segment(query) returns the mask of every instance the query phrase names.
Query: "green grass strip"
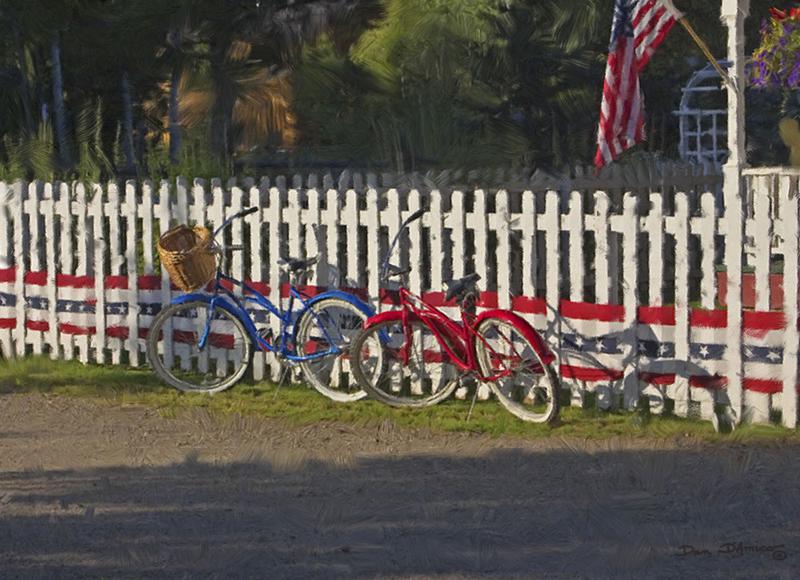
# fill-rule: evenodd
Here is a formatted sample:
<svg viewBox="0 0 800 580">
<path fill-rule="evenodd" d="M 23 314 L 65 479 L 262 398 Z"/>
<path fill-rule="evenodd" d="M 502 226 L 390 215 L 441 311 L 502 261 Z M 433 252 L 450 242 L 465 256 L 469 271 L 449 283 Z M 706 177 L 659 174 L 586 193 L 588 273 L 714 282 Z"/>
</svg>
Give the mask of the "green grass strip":
<svg viewBox="0 0 800 580">
<path fill-rule="evenodd" d="M 241 382 L 228 391 L 214 395 L 186 394 L 162 385 L 148 367 L 138 369 L 107 365 L 84 365 L 78 362 L 54 361 L 40 356 L 23 359 L 0 361 L 0 390 L 5 393 L 37 392 L 76 397 L 89 397 L 117 405 L 144 405 L 157 408 L 163 417 L 174 417 L 183 409 L 201 407 L 224 414 L 235 413 L 282 419 L 292 424 L 305 425 L 321 422 L 336 422 L 362 426 L 376 425 L 388 420 L 401 427 L 426 429 L 436 432 L 464 432 L 528 438 L 557 437 L 600 439 L 615 437 L 660 438 L 690 437 L 706 441 L 800 442 L 800 433 L 775 425 L 742 425 L 730 434 L 716 434 L 710 422 L 680 418 L 672 415 L 651 415 L 646 408 L 639 411 L 604 411 L 593 408 L 585 409 L 563 406 L 557 426 L 526 424 L 504 410 L 496 401 L 477 402 L 470 420 L 466 421 L 470 401 L 449 400 L 434 407 L 423 409 L 394 409 L 370 400 L 347 404 L 334 403 L 304 385 L 282 386 L 276 396 L 276 386 L 269 382 Z"/>
</svg>

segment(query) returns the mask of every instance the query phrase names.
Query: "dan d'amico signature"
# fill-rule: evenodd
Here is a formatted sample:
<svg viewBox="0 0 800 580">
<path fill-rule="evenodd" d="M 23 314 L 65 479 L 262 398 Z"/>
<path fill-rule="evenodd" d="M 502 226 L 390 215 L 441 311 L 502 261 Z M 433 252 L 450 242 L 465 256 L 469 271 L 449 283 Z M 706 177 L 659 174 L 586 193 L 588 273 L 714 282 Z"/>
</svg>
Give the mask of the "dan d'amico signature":
<svg viewBox="0 0 800 580">
<path fill-rule="evenodd" d="M 678 556 L 705 556 L 720 555 L 735 558 L 747 555 L 756 555 L 769 554 L 773 560 L 781 561 L 787 559 L 787 553 L 784 544 L 776 545 L 763 545 L 754 543 L 738 542 L 729 542 L 720 544 L 715 551 L 704 548 L 698 548 L 692 545 L 685 544 L 678 547 Z"/>
</svg>

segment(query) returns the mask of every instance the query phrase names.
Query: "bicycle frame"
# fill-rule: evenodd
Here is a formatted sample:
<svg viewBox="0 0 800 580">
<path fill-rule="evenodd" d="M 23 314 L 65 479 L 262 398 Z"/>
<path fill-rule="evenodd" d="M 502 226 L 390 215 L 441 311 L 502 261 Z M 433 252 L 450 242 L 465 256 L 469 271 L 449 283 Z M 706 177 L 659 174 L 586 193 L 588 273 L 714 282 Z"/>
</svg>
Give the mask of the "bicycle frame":
<svg viewBox="0 0 800 580">
<path fill-rule="evenodd" d="M 488 376 L 482 375 L 476 356 L 475 339 L 480 340 L 492 353 L 497 354 L 475 330 L 475 326 L 486 317 L 486 313 L 479 316 L 473 315 L 463 308 L 460 308 L 461 322 L 456 322 L 438 309 L 402 287 L 399 289 L 400 303 L 400 315 L 404 329 L 405 342 L 401 351 L 401 362 L 407 366 L 411 344 L 411 333 L 407 332 L 410 319 L 415 318 L 431 330 L 437 341 L 450 359 L 462 372 L 474 374 L 478 380 L 485 382 L 494 382 L 514 372 L 507 369 L 499 373 Z"/>
<path fill-rule="evenodd" d="M 399 310 L 385 312 L 371 317 L 364 323 L 366 328 L 387 320 L 399 319 L 402 323 L 406 340 L 401 352 L 403 365 L 408 365 L 408 354 L 410 349 L 408 328 L 410 319 L 414 317 L 430 329 L 447 355 L 463 372 L 475 374 L 479 380 L 486 382 L 494 382 L 510 374 L 514 371 L 506 370 L 499 374 L 488 377 L 480 375 L 480 368 L 476 357 L 475 342 L 477 337 L 495 356 L 499 356 L 483 337 L 478 334 L 475 329 L 482 321 L 488 318 L 498 319 L 511 325 L 527 339 L 536 351 L 543 364 L 548 365 L 556 358 L 539 335 L 527 321 L 513 312 L 500 309 L 487 310 L 476 316 L 471 314 L 461 307 L 461 323 L 456 322 L 439 310 L 401 286 L 399 290 Z M 407 226 L 424 215 L 425 209 L 418 209 L 409 215 L 403 222 L 391 243 L 381 266 L 381 280 L 387 279 L 390 269 L 389 259 Z M 545 372 L 543 368 L 533 368 L 534 372 Z M 382 335 L 381 340 L 385 341 L 386 337 Z"/>
<path fill-rule="evenodd" d="M 284 359 L 294 362 L 302 362 L 339 354 L 344 352 L 332 338 L 312 307 L 316 302 L 328 298 L 337 298 L 352 304 L 369 317 L 375 314 L 371 307 L 351 294 L 337 290 L 332 290 L 310 297 L 298 290 L 294 284 L 289 284 L 289 304 L 285 310 L 276 306 L 266 297 L 251 286 L 244 282 L 222 273 L 222 265 L 225 251 L 242 249 L 241 245 L 220 248 L 222 256 L 218 265 L 212 293 L 194 293 L 184 294 L 172 300 L 172 304 L 199 301 L 209 303 L 209 316 L 198 344 L 199 349 L 203 350 L 211 337 L 211 317 L 217 305 L 241 321 L 254 347 L 259 351 L 272 352 Z M 297 327 L 296 322 L 306 311 L 310 311 L 316 323 L 330 346 L 328 350 L 298 356 L 295 351 Z M 269 315 L 277 317 L 280 323 L 280 329 L 277 347 L 274 340 L 271 344 L 261 336 L 245 306 L 248 303 L 254 303 L 267 311 Z M 234 220 L 256 210 L 248 209 L 228 218 L 214 231 L 213 238 Z M 223 285 L 223 281 L 242 288 L 242 296 L 240 297 Z M 294 310 L 295 300 L 300 301 L 301 307 Z"/>
</svg>

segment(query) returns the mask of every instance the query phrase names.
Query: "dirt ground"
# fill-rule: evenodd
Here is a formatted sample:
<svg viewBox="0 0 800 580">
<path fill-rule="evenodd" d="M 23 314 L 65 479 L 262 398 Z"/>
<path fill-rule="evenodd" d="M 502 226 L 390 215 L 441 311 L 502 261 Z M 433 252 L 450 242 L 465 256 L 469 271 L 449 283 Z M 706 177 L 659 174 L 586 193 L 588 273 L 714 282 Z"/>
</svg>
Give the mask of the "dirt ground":
<svg viewBox="0 0 800 580">
<path fill-rule="evenodd" d="M 0 577 L 5 578 L 605 578 L 616 577 L 797 578 L 800 567 L 800 515 L 798 447 L 736 445 L 710 447 L 686 440 L 585 442 L 558 440 L 527 441 L 401 430 L 388 423 L 367 427 L 327 424 L 303 428 L 251 417 L 215 416 L 197 409 L 166 419 L 150 408 L 111 406 L 105 402 L 40 395 L 1 395 L 0 400 Z"/>
</svg>

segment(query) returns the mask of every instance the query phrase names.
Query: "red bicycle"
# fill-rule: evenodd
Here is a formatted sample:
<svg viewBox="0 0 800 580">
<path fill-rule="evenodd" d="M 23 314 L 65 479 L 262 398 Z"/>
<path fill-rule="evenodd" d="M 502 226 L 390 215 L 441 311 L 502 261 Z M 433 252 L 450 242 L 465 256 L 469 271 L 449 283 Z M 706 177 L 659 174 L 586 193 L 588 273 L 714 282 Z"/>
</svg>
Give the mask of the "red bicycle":
<svg viewBox="0 0 800 580">
<path fill-rule="evenodd" d="M 391 245 L 383 265 L 381 279 L 400 278 L 399 309 L 380 313 L 367 319 L 362 330 L 353 340 L 350 351 L 352 372 L 359 384 L 372 398 L 395 407 L 422 407 L 435 404 L 447 398 L 466 377 L 471 376 L 488 385 L 506 409 L 524 421 L 544 423 L 555 421 L 559 411 L 557 375 L 551 365 L 555 357 L 537 332 L 526 320 L 510 310 L 492 309 L 476 314 L 475 306 L 479 293 L 476 282 L 481 278 L 475 273 L 448 283 L 444 303 L 456 300 L 460 310 L 460 322 L 453 320 L 434 305 L 405 289 L 405 276 L 411 271 L 389 264 L 388 260 L 400 235 L 409 223 L 424 213 L 421 209 L 406 220 Z"/>
</svg>

